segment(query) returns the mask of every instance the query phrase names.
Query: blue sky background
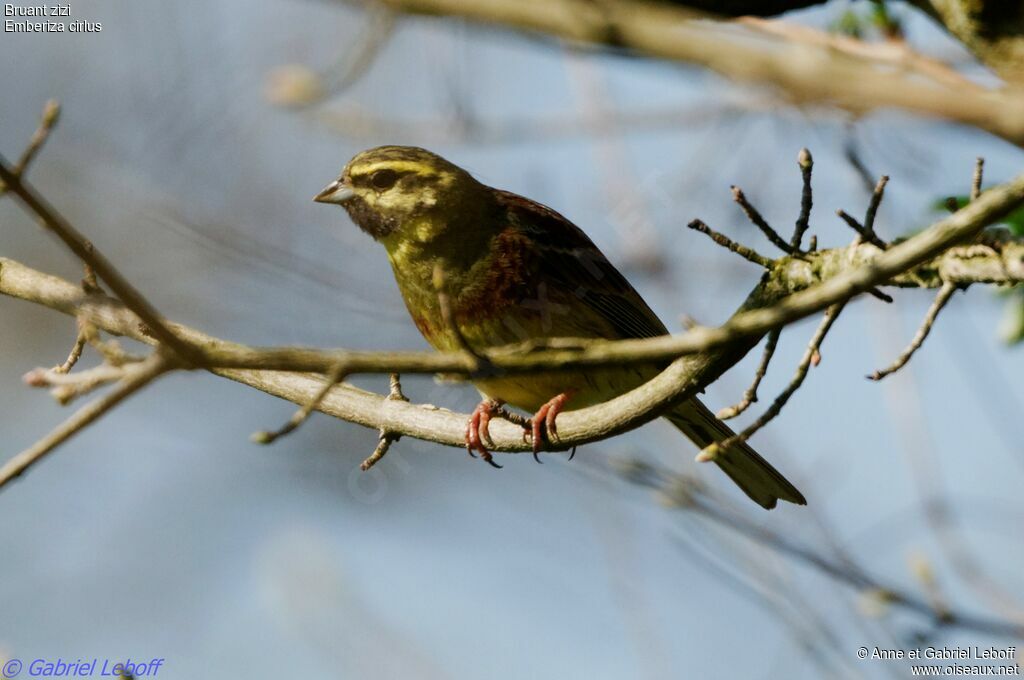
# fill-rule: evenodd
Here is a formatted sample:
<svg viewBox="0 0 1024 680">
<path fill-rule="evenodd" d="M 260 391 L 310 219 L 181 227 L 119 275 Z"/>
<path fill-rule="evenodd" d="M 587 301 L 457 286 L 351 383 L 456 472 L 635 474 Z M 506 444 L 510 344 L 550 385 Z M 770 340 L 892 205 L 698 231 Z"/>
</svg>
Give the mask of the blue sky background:
<svg viewBox="0 0 1024 680">
<path fill-rule="evenodd" d="M 369 476 L 357 472 L 377 434 L 321 415 L 273 447 L 254 447 L 247 435 L 287 419 L 290 405 L 212 376 L 180 374 L 164 379 L 80 435 L 0 495 L 0 656 L 166 658 L 167 677 L 577 678 L 881 677 L 899 668 L 855 659 L 859 645 L 906 646 L 928 623 L 897 612 L 865 616 L 865 596 L 695 515 L 671 509 L 616 474 L 614 463 L 636 457 L 698 476 L 742 515 L 830 555 L 840 546 L 885 581 L 924 595 L 911 565 L 923 559 L 934 569 L 944 598 L 961 611 L 1020 616 L 1021 603 L 967 583 L 954 567 L 949 545 L 961 545 L 1003 592 L 1021 593 L 1020 486 L 1024 472 L 1023 355 L 996 339 L 1003 301 L 981 288 L 955 298 L 909 369 L 877 385 L 862 377 L 890 361 L 910 338 L 932 297 L 919 291 L 899 292 L 895 306 L 862 299 L 843 313 L 822 351 L 823 359 L 780 417 L 753 440 L 805 492 L 810 506 L 764 512 L 744 500 L 717 471 L 693 465 L 693 447 L 661 422 L 581 450 L 576 459 L 516 457 L 499 473 L 455 450 L 403 439 Z M 47 97 L 63 102 L 62 120 L 30 178 L 169 318 L 249 343 L 388 348 L 426 347 L 406 316 L 382 251 L 337 211 L 309 200 L 357 150 L 385 142 L 431 147 L 490 183 L 546 202 L 584 227 L 674 330 L 684 312 L 707 324 L 723 321 L 757 279 L 759 272 L 684 227 L 695 216 L 768 252 L 731 200 L 728 185 L 737 183 L 781 231 L 796 218 L 800 182 L 795 153 L 809 146 L 816 159 L 813 229 L 823 246 L 850 241 L 834 209 L 861 213 L 868 197 L 842 151 L 851 134 L 872 172 L 892 175 L 877 229 L 892 237 L 928 224 L 934 198 L 967 192 L 974 156 L 985 155 L 989 182 L 1005 180 L 1021 169 L 1022 151 L 981 133 L 886 112 L 869 116 L 850 130 L 841 115 L 784 107 L 770 93 L 736 88 L 701 70 L 613 56 L 569 52 L 555 45 L 451 22 L 405 19 L 362 79 L 326 104 L 298 111 L 272 106 L 264 96 L 268 71 L 291 62 L 327 70 L 367 29 L 364 14 L 329 2 L 220 0 L 168 3 L 99 0 L 73 5 L 77 18 L 103 22 L 99 35 L 4 35 L 0 43 L 0 149 L 10 159 L 27 140 Z M 4 458 L 23 449 L 66 415 L 44 394 L 19 383 L 26 369 L 62 360 L 72 338 L 72 320 L 24 303 L 0 299 L 0 422 Z M 77 264 L 12 203 L 0 202 L 0 254 L 70 278 L 79 276 Z M 787 383 L 814 325 L 809 320 L 788 329 L 762 391 L 762 404 Z M 410 398 L 466 410 L 476 401 L 473 390 L 409 378 Z M 735 402 L 753 371 L 758 351 L 706 392 L 713 409 Z M 909 38 L 930 52 L 963 64 L 964 52 L 922 19 L 909 21 Z M 951 503 L 954 530 L 939 541 L 922 509 L 936 495 Z M 930 644 L 1010 644 L 1004 640 L 950 630 Z M 664 121 L 586 131 L 609 112 Z M 844 4 L 799 16 L 824 26 Z M 385 391 L 385 377 L 356 381 Z"/>
</svg>

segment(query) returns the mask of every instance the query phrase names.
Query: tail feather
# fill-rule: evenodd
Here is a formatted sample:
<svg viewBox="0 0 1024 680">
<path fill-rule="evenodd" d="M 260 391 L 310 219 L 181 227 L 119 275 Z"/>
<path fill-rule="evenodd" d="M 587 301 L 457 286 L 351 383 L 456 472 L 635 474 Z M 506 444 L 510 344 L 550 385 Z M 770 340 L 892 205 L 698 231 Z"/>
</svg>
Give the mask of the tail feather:
<svg viewBox="0 0 1024 680">
<path fill-rule="evenodd" d="M 766 509 L 773 509 L 779 499 L 806 506 L 806 499 L 787 479 L 746 443 L 742 442 L 732 446 L 726 451 L 720 452 L 714 462 L 753 500 Z M 666 416 L 671 422 L 701 449 L 713 443 L 721 441 L 733 435 L 733 431 L 697 399 L 691 399 Z"/>
</svg>

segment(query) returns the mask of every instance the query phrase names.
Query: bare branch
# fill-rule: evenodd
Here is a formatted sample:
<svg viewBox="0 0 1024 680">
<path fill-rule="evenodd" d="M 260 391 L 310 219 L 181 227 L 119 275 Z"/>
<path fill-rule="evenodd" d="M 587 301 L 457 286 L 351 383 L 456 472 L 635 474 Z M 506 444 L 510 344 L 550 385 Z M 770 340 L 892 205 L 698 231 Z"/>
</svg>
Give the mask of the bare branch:
<svg viewBox="0 0 1024 680">
<path fill-rule="evenodd" d="M 763 217 L 749 202 L 740 188 L 733 186 L 731 188 L 735 202 L 738 203 L 750 221 L 761 230 L 771 243 L 787 254 L 792 254 L 796 252 L 795 248 L 783 240 L 779 235 L 766 221 Z"/>
<path fill-rule="evenodd" d="M 312 376 L 281 371 L 322 372 L 342 361 L 359 370 L 389 372 L 399 366 L 419 373 L 468 372 L 463 353 L 429 353 L 417 352 L 371 353 L 295 348 L 266 349 L 248 348 L 213 338 L 183 326 L 170 324 L 175 333 L 194 345 L 242 365 L 279 369 L 274 371 L 216 367 L 213 372 L 299 404 L 305 404 L 323 388 L 323 380 Z M 672 369 L 639 390 L 602 405 L 560 414 L 560 442 L 567 448 L 613 435 L 656 417 L 671 399 L 690 397 L 744 353 L 742 347 L 731 353 L 704 354 L 682 359 Z M 814 262 L 794 258 L 777 270 L 772 282 L 752 295 L 758 301 L 785 299 L 780 307 L 740 312 L 726 327 L 739 321 L 740 336 L 728 336 L 734 343 L 753 327 L 747 320 L 768 312 L 771 322 L 797 313 L 788 306 L 810 291 L 791 293 L 814 285 L 815 295 L 835 289 L 835 279 L 860 272 L 853 280 L 859 285 L 874 278 L 858 279 L 866 269 L 874 276 L 890 276 L 888 269 L 876 270 L 878 259 L 898 256 L 908 240 L 882 255 L 871 245 L 819 251 Z M 467 415 L 387 399 L 341 383 L 328 392 L 316 410 L 377 430 L 381 428 L 462 449 Z M 79 286 L 0 257 L 0 293 L 45 305 L 73 316 L 81 314 L 100 329 L 154 345 L 157 341 L 142 331 L 138 317 L 116 300 L 103 296 L 86 296 Z M 493 356 L 495 363 L 504 370 L 537 371 L 635 360 L 635 355 L 674 356 L 664 352 L 695 351 L 712 348 L 722 330 L 701 327 L 682 335 L 654 339 L 655 350 L 646 349 L 651 340 L 594 343 L 593 349 L 581 349 L 577 340 L 569 348 Z M 1024 282 L 1024 243 L 1008 241 L 984 257 L 979 253 L 965 259 L 957 247 L 919 269 L 908 269 L 897 277 L 900 286 L 928 286 L 940 276 L 954 282 Z M 523 440 L 521 426 L 492 420 L 491 432 L 496 451 L 528 451 L 531 447 Z M 1002 189 L 988 190 L 976 207 L 993 200 Z M 847 296 L 851 290 L 846 283 L 838 289 Z"/>
<path fill-rule="evenodd" d="M 128 372 L 124 366 L 116 366 L 106 363 L 93 368 L 71 374 L 64 373 L 56 369 L 49 370 L 40 368 L 34 369 L 23 376 L 23 382 L 32 387 L 51 387 L 51 394 L 58 403 L 65 405 L 74 399 L 106 385 L 123 379 Z"/>
<path fill-rule="evenodd" d="M 867 377 L 871 380 L 877 381 L 901 369 L 921 346 L 929 334 L 939 314 L 958 289 L 958 285 L 947 283 L 940 290 L 925 316 L 923 322 L 909 345 L 889 367 L 878 370 Z"/>
<path fill-rule="evenodd" d="M 389 399 L 408 402 L 410 400 L 404 395 L 400 380 L 400 375 L 397 373 L 391 373 L 389 376 Z"/>
<path fill-rule="evenodd" d="M 846 303 L 841 303 L 827 309 L 806 350 L 789 385 L 779 394 L 768 409 L 748 427 L 732 437 L 710 445 L 700 452 L 696 458 L 699 463 L 714 460 L 722 451 L 726 451 L 733 445 L 745 441 L 778 415 L 789 399 L 802 384 L 812 363 L 817 364 L 816 356 L 820 362 L 819 352 L 821 344 Z"/>
<path fill-rule="evenodd" d="M 27 210 L 38 218 L 44 226 L 58 236 L 79 259 L 90 266 L 95 272 L 125 304 L 137 314 L 152 334 L 187 362 L 196 365 L 202 362 L 201 353 L 184 343 L 166 328 L 158 312 L 85 237 L 50 206 L 48 202 L 17 175 L 0 154 L 0 177 L 9 191 L 16 196 Z"/>
<path fill-rule="evenodd" d="M 237 346 L 175 326 L 176 332 L 211 351 L 228 350 L 224 358 L 245 359 L 236 363 L 315 372 L 345 359 L 364 372 L 405 364 L 417 372 L 455 372 L 466 367 L 449 354 L 405 353 L 357 353 L 298 349 L 259 350 Z M 146 342 L 153 342 L 139 330 L 137 318 L 111 299 L 86 298 L 76 285 L 31 270 L 9 260 L 0 260 L 0 292 L 45 304 L 74 315 L 83 303 L 89 303 L 83 310 L 93 322 L 110 332 L 127 335 Z M 1001 253 L 994 251 L 988 256 L 959 259 L 962 249 L 954 249 L 924 269 L 903 274 L 903 285 L 929 285 L 930 272 L 934 270 L 949 280 L 965 282 L 981 280 L 998 281 L 1024 280 L 1024 246 L 1008 242 Z M 774 298 L 813 284 L 816 276 L 832 277 L 847 275 L 840 262 L 872 264 L 876 261 L 857 250 L 841 249 L 814 254 L 824 260 L 814 263 L 793 260 L 780 273 L 781 292 L 771 288 L 759 294 Z M 623 342 L 633 351 L 646 351 L 644 343 L 637 346 L 634 341 L 595 344 L 600 351 L 592 358 L 583 350 L 541 351 L 507 359 L 494 359 L 508 370 L 525 370 L 534 359 L 533 371 L 557 367 L 597 365 L 591 358 L 606 362 L 628 359 L 619 353 Z M 302 404 L 323 384 L 315 379 L 219 369 L 223 373 Z M 378 397 L 339 385 L 332 394 L 343 393 L 347 399 L 332 402 L 323 408 L 343 405 L 331 414 L 379 429 L 382 420 Z M 599 420 L 593 420 L 598 414 L 583 410 L 562 414 L 562 440 L 575 445 L 588 436 L 625 426 L 614 411 L 605 411 Z M 414 430 L 428 439 L 462 446 L 464 417 L 417 420 L 425 412 L 417 410 L 408 415 L 421 426 Z M 495 443 L 503 450 L 525 450 L 520 428 L 511 428 Z M 671 350 L 678 351 L 680 339 L 715 339 L 717 329 L 701 328 L 681 336 L 655 339 L 659 342 L 672 339 Z M 641 411 L 631 425 L 653 417 L 651 404 L 641 402 Z M 655 394 L 664 397 L 666 385 L 662 382 Z M 898 253 L 902 243 L 884 256 Z M 788 297 L 788 305 L 802 292 Z M 746 311 L 735 319 L 749 318 Z M 819 286 L 831 286 L 833 278 Z M 710 370 L 706 362 L 702 370 Z"/>
<path fill-rule="evenodd" d="M 877 211 L 884 195 L 884 190 L 890 178 L 883 174 L 879 179 L 873 191 L 866 213 L 863 228 L 867 235 L 866 240 L 877 245 L 881 242 L 883 249 L 888 248 L 888 244 L 877 236 L 874 230 L 874 224 Z"/>
<path fill-rule="evenodd" d="M 365 2 L 365 6 L 369 15 L 365 25 L 358 31 L 354 44 L 344 43 L 342 50 L 329 67 L 318 71 L 306 65 L 292 63 L 275 67 L 267 74 L 264 95 L 270 103 L 295 109 L 301 109 L 322 103 L 326 98 L 338 95 L 359 81 L 372 65 L 393 34 L 396 23 L 396 12 L 376 2 Z"/>
<path fill-rule="evenodd" d="M 626 48 L 652 57 L 698 65 L 741 82 L 777 88 L 800 105 L 824 104 L 861 115 L 874 110 L 896 108 L 930 117 L 972 125 L 1020 146 L 1024 144 L 1024 95 L 1011 88 L 985 88 L 964 86 L 962 77 L 951 83 L 950 68 L 936 69 L 920 60 L 880 55 L 878 46 L 865 50 L 839 49 L 833 44 L 791 35 L 770 35 L 762 26 L 738 30 L 733 22 L 693 21 L 707 16 L 664 3 L 635 0 L 497 0 L 483 3 L 466 0 L 380 0 L 384 5 L 400 12 L 437 16 L 457 16 L 473 21 L 544 34 L 572 42 Z"/>
<path fill-rule="evenodd" d="M 715 502 L 692 477 L 675 473 L 655 466 L 645 461 L 629 461 L 621 470 L 621 476 L 629 482 L 656 491 L 670 508 L 684 512 L 692 512 L 716 523 L 728 531 L 737 533 L 780 554 L 785 555 L 857 591 L 877 593 L 887 604 L 924 616 L 939 626 L 954 627 L 1013 638 L 1024 637 L 1024 626 L 1018 621 L 984 617 L 947 609 L 937 611 L 932 602 L 898 586 L 878 579 L 861 566 L 844 556 L 837 557 L 822 552 L 795 540 L 790 532 L 779 532 Z"/>
<path fill-rule="evenodd" d="M 894 298 L 887 294 L 876 288 L 872 288 L 867 291 L 867 293 L 876 298 L 888 304 L 894 303 Z"/>
<path fill-rule="evenodd" d="M 98 282 L 95 271 L 89 263 L 83 263 L 84 273 L 81 283 L 83 290 L 87 293 L 104 293 Z"/>
<path fill-rule="evenodd" d="M 346 48 L 335 64 L 325 76 L 329 95 L 337 95 L 355 84 L 370 67 L 380 52 L 388 43 L 395 31 L 397 14 L 394 10 L 378 3 L 374 2 L 368 5 L 369 23 L 359 34 L 359 40 L 356 45 Z"/>
<path fill-rule="evenodd" d="M 809 226 L 809 219 L 813 204 L 813 193 L 811 184 L 813 165 L 813 158 L 808 149 L 802 148 L 798 155 L 798 165 L 801 171 L 802 181 L 801 206 L 790 245 L 795 250 L 800 250 L 803 236 Z M 817 247 L 811 247 L 812 252 Z"/>
<path fill-rule="evenodd" d="M 855 218 L 850 215 L 840 208 L 836 213 L 847 225 L 857 233 L 864 242 L 869 243 L 883 250 L 887 249 L 888 245 L 872 232 L 871 232 Z"/>
<path fill-rule="evenodd" d="M 52 369 L 55 373 L 66 374 L 76 365 L 81 356 L 88 341 L 87 330 L 81 320 L 76 320 L 77 329 L 76 338 L 70 351 L 67 357 L 63 363 L 56 366 Z"/>
<path fill-rule="evenodd" d="M 782 19 L 765 19 L 742 15 L 736 22 L 785 39 L 792 44 L 809 44 L 863 58 L 877 64 L 889 63 L 898 68 L 918 73 L 949 87 L 972 93 L 984 92 L 985 88 L 944 62 L 914 51 L 906 41 L 888 39 L 883 41 L 871 42 L 837 32 L 822 30 L 808 25 Z"/>
<path fill-rule="evenodd" d="M 295 430 L 306 421 L 313 411 L 318 409 L 321 402 L 333 387 L 343 380 L 345 375 L 343 366 L 339 365 L 327 372 L 327 379 L 316 393 L 294 413 L 288 421 L 275 431 L 259 431 L 250 435 L 250 441 L 259 444 L 271 444 L 279 438 L 287 435 Z"/>
<path fill-rule="evenodd" d="M 1024 244 L 988 231 L 984 245 L 950 247 L 975 238 L 986 225 L 1024 202 L 1024 176 L 985 192 L 978 200 L 885 252 L 865 243 L 780 259 L 733 318 L 718 328 L 697 328 L 682 334 L 641 340 L 605 341 L 554 339 L 487 352 L 492 369 L 512 374 L 671 361 L 667 370 L 641 387 L 605 403 L 561 414 L 559 449 L 610 437 L 649 421 L 696 392 L 743 356 L 763 334 L 821 309 L 844 302 L 880 284 L 916 287 L 938 286 L 943 282 L 1014 282 L 1024 280 Z M 322 389 L 324 380 L 281 371 L 325 373 L 341 365 L 346 373 L 373 372 L 451 373 L 473 378 L 477 364 L 463 352 L 361 352 L 296 348 L 255 348 L 222 341 L 168 322 L 168 329 L 193 347 L 200 348 L 212 371 L 304 405 Z M 317 409 L 369 427 L 460 447 L 464 445 L 465 416 L 386 399 L 346 385 L 337 385 L 326 393 Z M 86 319 L 101 329 L 152 344 L 160 343 L 141 327 L 139 318 L 119 302 L 101 295 L 86 295 L 81 288 L 0 258 L 0 292 L 38 302 Z M 498 451 L 530 451 L 520 428 L 498 421 L 491 433 Z"/>
<path fill-rule="evenodd" d="M 379 436 L 378 443 L 375 449 L 370 456 L 363 461 L 360 465 L 360 469 L 365 472 L 371 468 L 384 457 L 389 450 L 391 445 L 401 437 L 389 434 L 382 431 Z"/>
<path fill-rule="evenodd" d="M 977 157 L 972 180 L 972 185 L 970 199 L 972 201 L 976 200 L 981 194 L 981 187 L 983 178 L 984 162 L 984 157 Z"/>
<path fill-rule="evenodd" d="M 768 258 L 761 255 L 751 248 L 742 245 L 730 239 L 723 234 L 712 229 L 700 219 L 694 219 L 686 226 L 710 237 L 715 243 L 739 255 L 745 259 L 766 269 L 771 269 L 773 261 Z"/>
<path fill-rule="evenodd" d="M 55 100 L 50 100 L 45 103 L 40 123 L 13 169 L 14 173 L 19 177 L 23 176 L 57 124 L 60 114 L 60 104 Z"/>
<path fill-rule="evenodd" d="M 370 456 L 361 463 L 360 468 L 364 472 L 368 470 L 383 458 L 389 450 L 392 444 L 398 441 L 401 437 L 401 433 L 391 431 L 383 427 L 378 432 L 378 444 Z M 405 402 L 409 401 L 402 392 L 400 378 L 397 373 L 392 373 L 389 377 L 389 393 L 385 400 Z"/>
<path fill-rule="evenodd" d="M 158 353 L 154 353 L 146 360 L 132 366 L 118 385 L 110 392 L 84 406 L 46 436 L 9 460 L 0 469 L 0 489 L 24 473 L 27 469 L 82 429 L 96 420 L 127 398 L 173 367 L 174 363 Z"/>
<path fill-rule="evenodd" d="M 735 417 L 744 412 L 750 405 L 758 400 L 757 390 L 766 373 L 781 334 L 781 329 L 775 329 L 768 334 L 765 348 L 759 365 L 756 371 L 753 381 L 749 387 L 743 394 L 741 400 L 735 405 L 722 409 L 717 413 L 717 417 L 722 420 L 727 420 Z"/>
</svg>

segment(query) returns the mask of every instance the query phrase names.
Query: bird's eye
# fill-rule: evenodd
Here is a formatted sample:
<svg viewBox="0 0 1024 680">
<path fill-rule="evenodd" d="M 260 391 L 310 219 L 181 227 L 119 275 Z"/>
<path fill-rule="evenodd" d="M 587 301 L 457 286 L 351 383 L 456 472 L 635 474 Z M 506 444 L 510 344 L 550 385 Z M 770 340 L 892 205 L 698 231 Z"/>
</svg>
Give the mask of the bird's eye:
<svg viewBox="0 0 1024 680">
<path fill-rule="evenodd" d="M 398 179 L 398 175 L 396 171 L 388 169 L 382 169 L 372 174 L 370 178 L 370 182 L 373 187 L 378 190 L 386 190 L 394 186 Z"/>
</svg>

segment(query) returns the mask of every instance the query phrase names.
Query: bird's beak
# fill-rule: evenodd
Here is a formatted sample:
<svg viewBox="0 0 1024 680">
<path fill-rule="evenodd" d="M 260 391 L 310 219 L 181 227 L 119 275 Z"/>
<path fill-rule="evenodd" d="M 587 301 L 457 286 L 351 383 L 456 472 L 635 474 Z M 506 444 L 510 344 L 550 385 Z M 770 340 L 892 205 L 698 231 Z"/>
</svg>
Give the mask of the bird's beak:
<svg viewBox="0 0 1024 680">
<path fill-rule="evenodd" d="M 323 190 L 314 197 L 313 201 L 324 203 L 342 204 L 356 195 L 352 187 L 341 180 L 336 180 L 327 185 Z"/>
</svg>

